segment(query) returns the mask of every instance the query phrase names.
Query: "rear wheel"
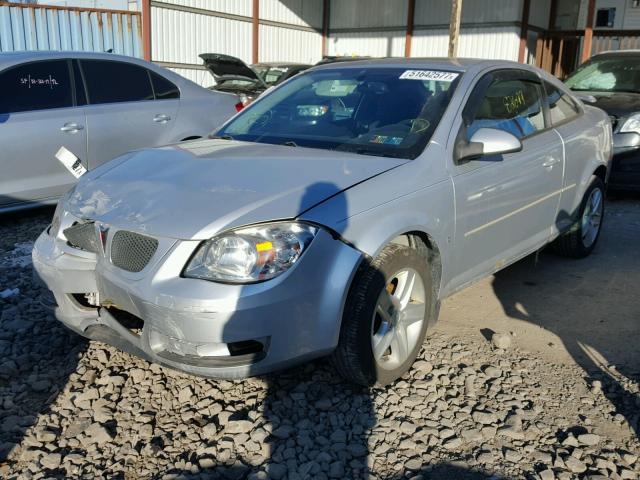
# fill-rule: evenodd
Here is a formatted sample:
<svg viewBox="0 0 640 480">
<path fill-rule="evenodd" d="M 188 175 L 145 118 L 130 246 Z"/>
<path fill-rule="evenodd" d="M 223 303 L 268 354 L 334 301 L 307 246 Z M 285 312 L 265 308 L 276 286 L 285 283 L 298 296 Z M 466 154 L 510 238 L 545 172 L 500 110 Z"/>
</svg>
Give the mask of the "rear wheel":
<svg viewBox="0 0 640 480">
<path fill-rule="evenodd" d="M 556 240 L 555 245 L 556 251 L 563 255 L 574 258 L 583 258 L 589 255 L 594 249 L 600 234 L 604 212 L 604 184 L 599 177 L 593 176 L 583 198 L 577 219 L 568 232 L 564 234 Z"/>
<path fill-rule="evenodd" d="M 333 355 L 333 361 L 340 374 L 350 381 L 365 385 L 387 385 L 403 375 L 410 367 L 420 350 L 425 336 L 431 309 L 431 277 L 426 258 L 413 248 L 392 244 L 384 248 L 377 258 L 361 267 L 351 287 L 342 322 L 339 344 Z"/>
</svg>

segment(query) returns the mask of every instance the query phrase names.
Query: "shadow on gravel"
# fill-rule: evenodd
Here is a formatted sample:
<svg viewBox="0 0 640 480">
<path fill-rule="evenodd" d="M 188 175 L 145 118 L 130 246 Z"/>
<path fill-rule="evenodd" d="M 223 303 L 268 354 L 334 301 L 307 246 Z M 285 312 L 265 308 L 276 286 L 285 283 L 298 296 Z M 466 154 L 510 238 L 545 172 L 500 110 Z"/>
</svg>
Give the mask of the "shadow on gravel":
<svg viewBox="0 0 640 480">
<path fill-rule="evenodd" d="M 533 323 L 556 334 L 577 363 L 589 377 L 591 388 L 602 392 L 615 408 L 611 413 L 612 421 L 619 423 L 625 421 L 640 439 L 640 394 L 637 387 L 640 382 L 640 323 L 640 301 L 637 295 L 640 278 L 640 256 L 637 251 L 640 238 L 640 203 L 635 199 L 611 202 L 607 208 L 600 239 L 592 255 L 586 259 L 575 260 L 544 253 L 539 256 L 532 255 L 495 274 L 492 287 L 506 314 L 513 318 Z"/>
<path fill-rule="evenodd" d="M 210 466 L 195 474 L 178 473 L 171 477 L 177 480 L 214 479 L 235 480 L 287 479 L 292 480 L 365 479 L 394 480 L 508 480 L 504 477 L 450 463 L 431 462 L 419 459 L 430 447 L 424 444 L 412 442 L 414 435 L 395 431 L 377 431 L 375 426 L 405 419 L 401 417 L 390 419 L 386 408 L 395 408 L 376 402 L 376 391 L 343 382 L 323 359 L 313 363 L 265 377 L 268 384 L 267 398 L 255 406 L 255 410 L 237 411 L 229 420 L 251 420 L 259 415 L 267 421 L 263 426 L 245 435 L 245 443 L 262 441 L 263 452 L 260 464 L 249 458 L 237 458 L 231 466 L 221 458 L 213 458 Z M 414 465 L 409 468 L 409 462 L 397 460 L 400 455 L 405 456 L 407 447 L 414 449 Z M 230 437 L 217 440 L 218 447 L 224 442 L 238 442 Z"/>
<path fill-rule="evenodd" d="M 45 411 L 65 386 L 71 373 L 75 371 L 77 360 L 86 347 L 86 342 L 80 337 L 71 333 L 55 320 L 52 313 L 40 304 L 41 286 L 32 280 L 31 251 L 32 243 L 50 222 L 52 209 L 45 208 L 37 210 L 0 216 L 0 478 L 3 465 L 17 461 L 20 454 L 16 449 L 30 427 L 36 423 L 39 414 Z M 44 430 L 36 433 L 35 437 L 44 443 L 61 432 Z"/>
</svg>

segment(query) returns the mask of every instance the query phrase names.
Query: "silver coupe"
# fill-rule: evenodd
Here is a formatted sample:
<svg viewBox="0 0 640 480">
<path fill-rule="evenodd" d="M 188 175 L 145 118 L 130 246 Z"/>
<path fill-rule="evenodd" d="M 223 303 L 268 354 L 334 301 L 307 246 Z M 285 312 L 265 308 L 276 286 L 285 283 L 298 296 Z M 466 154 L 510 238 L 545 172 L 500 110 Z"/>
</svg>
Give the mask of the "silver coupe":
<svg viewBox="0 0 640 480">
<path fill-rule="evenodd" d="M 305 71 L 270 91 L 219 129 L 214 138 L 130 153 L 87 173 L 59 203 L 51 225 L 38 239 L 32 254 L 37 271 L 52 292 L 58 319 L 80 335 L 109 343 L 154 362 L 199 375 L 211 377 L 239 377 L 264 373 L 317 357 L 330 355 L 339 372 L 354 383 L 386 385 L 406 373 L 420 350 L 428 327 L 436 321 L 440 300 L 554 241 L 555 249 L 571 257 L 586 257 L 595 247 L 602 223 L 605 187 L 612 150 L 610 118 L 601 110 L 583 104 L 555 78 L 533 67 L 502 61 L 428 59 L 387 59 L 325 65 Z"/>
</svg>

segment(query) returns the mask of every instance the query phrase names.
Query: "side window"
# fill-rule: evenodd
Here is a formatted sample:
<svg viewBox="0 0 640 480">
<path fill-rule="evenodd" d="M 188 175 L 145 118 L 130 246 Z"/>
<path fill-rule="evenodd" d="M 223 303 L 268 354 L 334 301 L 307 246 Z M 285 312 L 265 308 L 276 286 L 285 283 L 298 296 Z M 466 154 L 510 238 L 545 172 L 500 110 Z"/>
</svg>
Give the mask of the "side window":
<svg viewBox="0 0 640 480">
<path fill-rule="evenodd" d="M 98 104 L 154 100 L 153 90 L 147 69 L 137 65 L 124 62 L 96 60 L 81 60 L 81 64 L 87 86 L 89 104 Z"/>
<path fill-rule="evenodd" d="M 69 107 L 73 107 L 73 100 L 70 75 L 67 60 L 46 61 L 34 62 L 10 68 L 0 73 L 0 114 Z"/>
<path fill-rule="evenodd" d="M 574 100 L 566 93 L 557 87 L 546 81 L 544 84 L 548 101 L 551 121 L 552 125 L 556 125 L 560 123 L 576 116 L 580 113 L 580 109 Z"/>
<path fill-rule="evenodd" d="M 165 78 L 158 74 L 152 71 L 148 71 L 151 77 L 156 100 L 173 99 L 180 98 L 179 90 L 177 86 Z"/>
<path fill-rule="evenodd" d="M 541 97 L 541 85 L 535 81 L 516 78 L 512 74 L 507 78 L 501 78 L 497 76 L 490 84 L 476 108 L 467 125 L 467 140 L 480 128 L 492 128 L 504 130 L 521 139 L 545 128 Z"/>
</svg>

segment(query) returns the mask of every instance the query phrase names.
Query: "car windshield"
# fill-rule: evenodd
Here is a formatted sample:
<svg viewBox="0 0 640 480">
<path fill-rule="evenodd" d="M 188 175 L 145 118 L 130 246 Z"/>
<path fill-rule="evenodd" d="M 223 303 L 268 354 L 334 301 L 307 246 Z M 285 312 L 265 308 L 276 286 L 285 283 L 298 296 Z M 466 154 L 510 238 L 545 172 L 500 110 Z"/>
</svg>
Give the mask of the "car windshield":
<svg viewBox="0 0 640 480">
<path fill-rule="evenodd" d="M 426 146 L 446 109 L 461 75 L 454 72 L 427 70 L 409 70 L 405 68 L 342 68 L 303 73 L 258 100 L 216 133 L 218 137 L 246 141 L 354 152 L 354 153 L 412 159 L 418 156 Z"/>
<path fill-rule="evenodd" d="M 262 66 L 258 65 L 253 67 L 256 72 L 263 80 L 268 86 L 272 86 L 278 83 L 281 78 L 289 71 L 289 67 L 275 66 Z"/>
<path fill-rule="evenodd" d="M 565 82 L 569 88 L 575 91 L 628 92 L 640 93 L 640 57 L 620 56 L 597 59 L 597 58 L 583 65 L 570 76 Z"/>
<path fill-rule="evenodd" d="M 254 90 L 258 88 L 265 88 L 259 82 L 258 80 L 245 79 L 230 79 L 228 80 L 223 80 L 217 83 L 217 88 L 221 90 L 244 90 L 249 91 Z"/>
</svg>

